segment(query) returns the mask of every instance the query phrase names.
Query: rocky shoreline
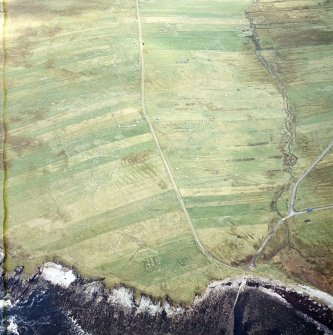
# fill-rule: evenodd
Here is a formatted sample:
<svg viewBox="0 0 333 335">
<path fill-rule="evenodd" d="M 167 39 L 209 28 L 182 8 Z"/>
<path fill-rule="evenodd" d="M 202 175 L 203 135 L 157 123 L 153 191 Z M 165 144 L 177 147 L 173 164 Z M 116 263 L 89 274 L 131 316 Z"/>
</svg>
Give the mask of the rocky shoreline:
<svg viewBox="0 0 333 335">
<path fill-rule="evenodd" d="M 2 291 L 3 306 L 8 306 L 3 309 L 7 328 L 10 322 L 6 318 L 6 312 L 10 315 L 11 306 L 24 306 L 28 302 L 32 308 L 36 296 L 42 301 L 40 297 L 47 296 L 52 297 L 44 308 L 55 308 L 68 317 L 78 330 L 75 334 L 105 335 L 166 334 L 175 335 L 198 334 L 333 334 L 332 297 L 323 293 L 314 297 L 306 293 L 306 287 L 286 287 L 281 284 L 254 278 L 247 278 L 246 283 L 239 292 L 241 278 L 211 283 L 203 294 L 195 299 L 191 306 L 177 306 L 168 301 L 158 301 L 143 295 L 139 300 L 135 300 L 133 290 L 120 285 L 111 290 L 106 289 L 101 281 L 90 281 L 82 277 L 76 272 L 61 265 L 47 262 L 37 273 L 28 280 L 23 280 L 23 267 L 17 267 L 15 272 L 6 283 L 7 296 Z M 22 331 L 19 323 L 16 330 L 8 334 L 65 334 L 56 330 L 44 332 L 28 332 L 28 326 Z"/>
</svg>

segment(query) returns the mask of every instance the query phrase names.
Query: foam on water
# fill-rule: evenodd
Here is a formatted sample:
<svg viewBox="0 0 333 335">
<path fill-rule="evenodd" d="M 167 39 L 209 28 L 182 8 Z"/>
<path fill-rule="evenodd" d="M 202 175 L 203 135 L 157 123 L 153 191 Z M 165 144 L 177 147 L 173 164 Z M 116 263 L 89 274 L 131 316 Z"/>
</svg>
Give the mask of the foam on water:
<svg viewBox="0 0 333 335">
<path fill-rule="evenodd" d="M 5 308 L 9 308 L 12 307 L 12 304 L 10 300 L 0 300 L 0 309 L 3 309 L 5 306 Z"/>
<path fill-rule="evenodd" d="M 329 294 L 324 292 L 317 289 L 314 289 L 308 286 L 304 285 L 299 285 L 299 286 L 301 289 L 302 293 L 306 293 L 307 294 L 311 297 L 315 298 L 319 300 L 325 304 L 331 309 L 333 309 L 333 296 L 329 295 Z"/>
<path fill-rule="evenodd" d="M 65 288 L 69 287 L 76 279 L 76 277 L 73 271 L 58 264 L 53 263 L 51 262 L 47 262 L 49 263 L 45 263 L 42 269 L 42 273 L 41 276 L 46 280 L 52 283 L 52 284 L 61 286 Z"/>
<path fill-rule="evenodd" d="M 109 298 L 109 302 L 116 304 L 121 305 L 127 309 L 130 309 L 134 307 L 134 300 L 133 293 L 131 290 L 124 287 L 118 287 L 120 288 L 115 288 L 113 289 Z"/>
<path fill-rule="evenodd" d="M 18 328 L 18 326 L 15 321 L 15 317 L 11 317 L 10 319 L 9 317 L 9 323 L 7 327 L 7 332 L 8 330 L 9 334 L 15 335 L 19 335 Z"/>
<path fill-rule="evenodd" d="M 144 313 L 146 312 L 153 316 L 154 316 L 162 311 L 162 309 L 160 303 L 156 303 L 156 305 L 149 297 L 143 296 L 142 296 L 140 300 L 139 306 L 137 307 L 136 312 L 137 313 Z"/>
<path fill-rule="evenodd" d="M 75 328 L 76 335 L 92 335 L 89 333 L 85 332 L 74 317 L 69 315 L 68 318 L 69 320 Z"/>
</svg>

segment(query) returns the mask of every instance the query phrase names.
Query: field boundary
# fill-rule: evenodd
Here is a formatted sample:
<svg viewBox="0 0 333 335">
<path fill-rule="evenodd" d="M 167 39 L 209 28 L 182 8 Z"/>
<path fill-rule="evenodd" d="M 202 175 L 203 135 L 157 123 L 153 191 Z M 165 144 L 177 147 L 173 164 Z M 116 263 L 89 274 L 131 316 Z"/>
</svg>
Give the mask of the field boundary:
<svg viewBox="0 0 333 335">
<path fill-rule="evenodd" d="M 170 180 L 178 201 L 182 210 L 185 215 L 186 219 L 195 242 L 203 254 L 211 261 L 216 263 L 230 268 L 235 268 L 223 262 L 208 250 L 206 246 L 204 246 L 198 237 L 189 214 L 185 205 L 181 194 L 167 161 L 149 116 L 146 110 L 145 97 L 145 73 L 144 50 L 143 51 L 144 44 L 142 30 L 140 7 L 139 0 L 136 0 L 136 7 L 138 28 L 139 40 L 140 57 L 141 73 L 141 104 L 142 112 L 143 116 L 146 121 L 150 131 L 152 135 L 157 149 L 160 156 L 162 160 L 167 173 Z"/>
</svg>

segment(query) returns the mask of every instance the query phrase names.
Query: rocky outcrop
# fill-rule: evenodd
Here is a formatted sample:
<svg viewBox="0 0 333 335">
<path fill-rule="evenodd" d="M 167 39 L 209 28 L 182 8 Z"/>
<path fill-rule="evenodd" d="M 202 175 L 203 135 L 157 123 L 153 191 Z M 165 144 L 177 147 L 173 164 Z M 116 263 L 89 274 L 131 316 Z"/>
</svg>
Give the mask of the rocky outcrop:
<svg viewBox="0 0 333 335">
<path fill-rule="evenodd" d="M 135 299 L 133 290 L 122 286 L 118 286 L 111 290 L 106 289 L 101 281 L 90 281 L 83 278 L 77 273 L 60 265 L 52 263 L 47 263 L 32 277 L 28 280 L 23 280 L 23 269 L 18 267 L 12 277 L 7 280 L 7 297 L 11 298 L 13 304 L 20 305 L 29 300 L 31 310 L 36 296 L 53 296 L 46 302 L 55 306 L 45 306 L 45 308 L 56 308 L 69 317 L 81 330 L 77 334 L 105 335 L 148 334 L 155 335 L 170 334 L 174 335 L 197 334 L 296 334 L 332 334 L 332 311 L 326 302 L 311 297 L 299 288 L 288 288 L 276 283 L 250 278 L 246 280 L 246 284 L 242 289 L 235 304 L 237 294 L 242 280 L 237 279 L 210 284 L 202 296 L 196 298 L 191 306 L 180 306 L 174 305 L 169 301 L 158 301 L 144 295 L 139 299 Z"/>
</svg>

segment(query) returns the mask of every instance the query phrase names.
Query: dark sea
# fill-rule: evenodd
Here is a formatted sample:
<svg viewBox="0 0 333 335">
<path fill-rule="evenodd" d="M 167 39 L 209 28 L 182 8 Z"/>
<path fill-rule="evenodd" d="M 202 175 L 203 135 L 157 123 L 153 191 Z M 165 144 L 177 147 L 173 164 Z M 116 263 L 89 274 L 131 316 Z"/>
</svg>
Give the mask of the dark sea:
<svg viewBox="0 0 333 335">
<path fill-rule="evenodd" d="M 33 294 L 25 303 L 17 303 L 7 308 L 1 310 L 1 334 L 4 334 L 5 324 L 7 324 L 7 335 L 84 335 L 86 334 L 76 322 L 69 314 L 68 312 L 64 311 L 57 306 L 55 302 L 56 301 L 55 292 L 51 290 L 47 292 L 41 292 Z"/>
<path fill-rule="evenodd" d="M 1 308 L 1 322 L 0 335 L 94 335 L 92 331 L 90 334 L 82 329 L 68 311 L 58 305 L 57 291 L 51 288 L 46 291 L 42 291 L 38 290 L 31 294 L 29 298 L 26 302 L 18 302 L 14 303 L 10 306 Z M 275 301 L 274 305 L 262 295 L 261 297 L 253 300 L 251 295 L 245 294 L 241 299 L 235 310 L 235 315 L 234 335 L 241 335 L 253 334 L 264 335 L 278 335 L 291 334 L 296 335 L 300 334 L 305 335 L 332 334 L 331 330 L 325 331 L 321 331 L 313 324 L 307 324 L 304 319 L 300 318 L 291 310 Z M 189 335 L 197 335 L 196 331 L 192 332 L 189 328 L 184 334 Z M 253 309 L 259 312 L 257 316 L 253 316 L 254 313 L 245 311 Z M 219 332 L 215 334 L 213 335 L 223 335 L 224 333 Z M 259 325 L 260 332 L 253 330 L 258 328 Z M 272 310 L 268 310 L 268 306 L 272 306 Z M 200 330 L 200 334 L 207 334 Z M 109 334 L 104 330 L 103 334 Z M 200 313 L 199 318 L 203 318 Z M 209 331 L 209 335 L 214 334 Z M 0 304 L 3 305 L 3 299 Z M 7 332 L 4 331 L 7 326 Z M 118 335 L 122 332 L 116 332 Z M 152 335 L 147 333 L 144 335 Z"/>
</svg>

